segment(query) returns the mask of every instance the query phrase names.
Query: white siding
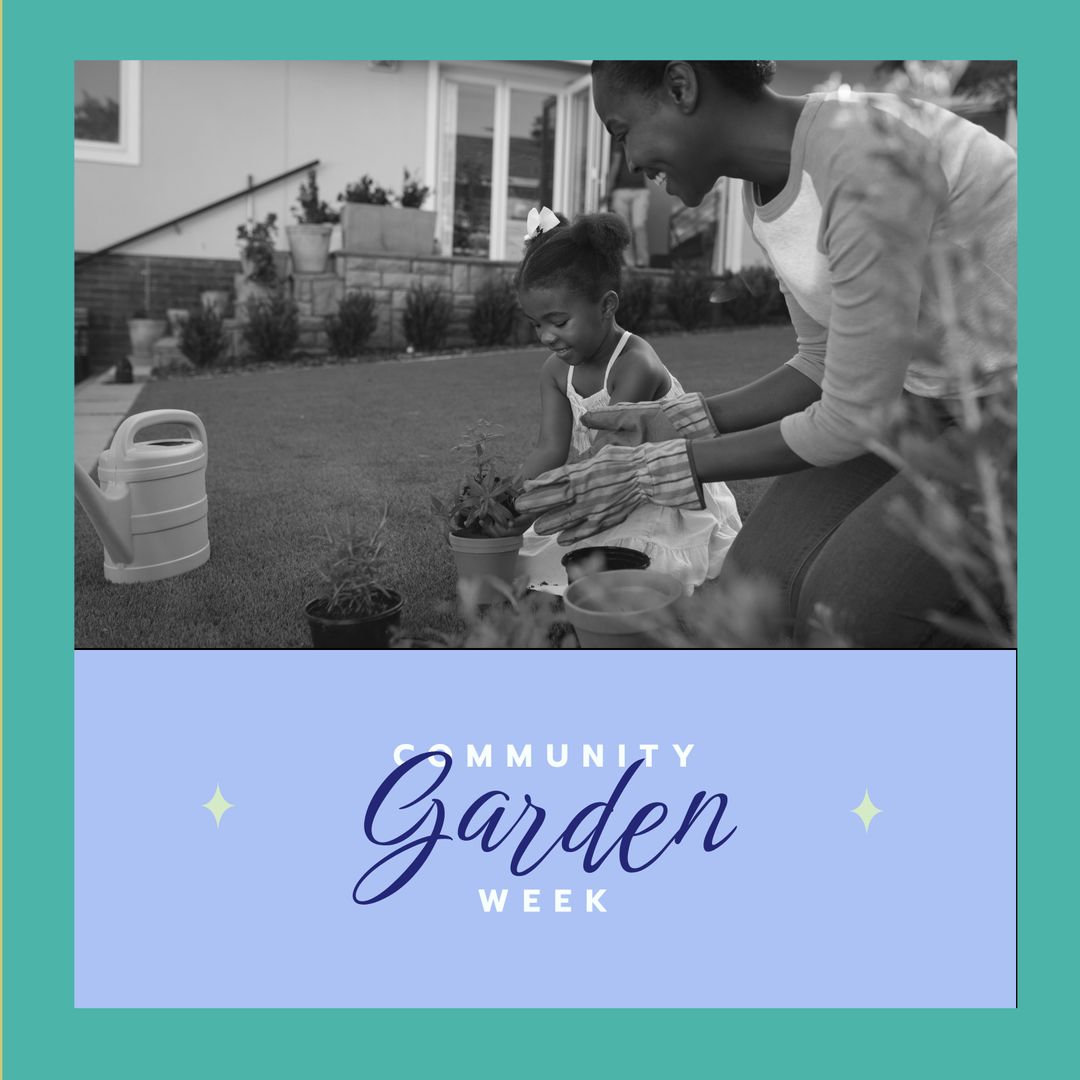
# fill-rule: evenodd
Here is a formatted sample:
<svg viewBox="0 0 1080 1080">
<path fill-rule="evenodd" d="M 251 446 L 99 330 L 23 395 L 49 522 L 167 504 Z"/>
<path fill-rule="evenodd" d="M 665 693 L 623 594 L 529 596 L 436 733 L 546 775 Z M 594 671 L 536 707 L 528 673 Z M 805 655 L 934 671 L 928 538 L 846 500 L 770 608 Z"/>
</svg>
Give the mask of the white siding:
<svg viewBox="0 0 1080 1080">
<path fill-rule="evenodd" d="M 375 72 L 366 61 L 143 61 L 141 164 L 135 167 L 75 162 L 75 248 L 80 251 L 94 251 L 244 187 L 250 173 L 256 182 L 318 157 L 321 197 L 334 208 L 338 192 L 366 171 L 384 186 L 400 191 L 403 168 L 424 173 L 427 63 L 403 61 L 395 72 Z M 217 258 L 236 257 L 235 229 L 248 215 L 243 198 L 180 226 L 124 248 L 124 253 Z M 288 225 L 302 175 L 255 194 L 254 215 L 277 212 L 280 226 Z"/>
</svg>

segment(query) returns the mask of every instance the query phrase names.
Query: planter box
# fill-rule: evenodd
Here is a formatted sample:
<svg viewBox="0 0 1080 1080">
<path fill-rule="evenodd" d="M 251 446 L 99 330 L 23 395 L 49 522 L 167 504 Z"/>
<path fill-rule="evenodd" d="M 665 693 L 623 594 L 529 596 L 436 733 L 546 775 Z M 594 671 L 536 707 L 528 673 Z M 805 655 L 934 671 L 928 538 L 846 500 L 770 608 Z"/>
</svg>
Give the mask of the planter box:
<svg viewBox="0 0 1080 1080">
<path fill-rule="evenodd" d="M 435 225 L 435 211 L 357 203 L 344 203 L 342 209 L 343 250 L 348 253 L 384 254 L 430 256 L 434 251 Z"/>
</svg>

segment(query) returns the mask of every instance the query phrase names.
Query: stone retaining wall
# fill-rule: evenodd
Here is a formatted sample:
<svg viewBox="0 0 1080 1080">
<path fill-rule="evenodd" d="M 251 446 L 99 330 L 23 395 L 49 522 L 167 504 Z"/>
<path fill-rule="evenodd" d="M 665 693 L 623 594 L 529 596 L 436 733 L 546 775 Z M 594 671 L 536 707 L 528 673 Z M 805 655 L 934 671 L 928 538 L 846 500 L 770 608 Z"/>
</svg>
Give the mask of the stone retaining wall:
<svg viewBox="0 0 1080 1080">
<path fill-rule="evenodd" d="M 339 252 L 332 255 L 327 273 L 289 275 L 288 254 L 279 253 L 280 271 L 301 318 L 300 347 L 312 351 L 326 349 L 325 316 L 335 313 L 343 297 L 354 292 L 368 293 L 375 297 L 378 325 L 369 345 L 377 349 L 405 349 L 403 314 L 408 290 L 415 284 L 442 288 L 451 298 L 454 310 L 445 347 L 466 348 L 475 345 L 467 325 L 479 288 L 495 276 L 511 279 L 517 264 L 450 257 L 400 257 Z M 98 369 L 115 363 L 130 351 L 126 322 L 142 299 L 143 275 L 149 267 L 153 285 L 152 306 L 162 317 L 167 308 L 194 308 L 203 289 L 229 289 L 236 306 L 239 262 L 106 255 L 76 270 L 76 303 L 89 311 L 89 364 Z M 649 270 L 655 288 L 651 329 L 666 329 L 674 325 L 664 317 L 664 297 L 671 270 Z M 535 339 L 527 320 L 519 313 L 510 344 L 527 344 Z M 239 321 L 229 320 L 227 328 L 235 350 L 240 348 Z"/>
</svg>

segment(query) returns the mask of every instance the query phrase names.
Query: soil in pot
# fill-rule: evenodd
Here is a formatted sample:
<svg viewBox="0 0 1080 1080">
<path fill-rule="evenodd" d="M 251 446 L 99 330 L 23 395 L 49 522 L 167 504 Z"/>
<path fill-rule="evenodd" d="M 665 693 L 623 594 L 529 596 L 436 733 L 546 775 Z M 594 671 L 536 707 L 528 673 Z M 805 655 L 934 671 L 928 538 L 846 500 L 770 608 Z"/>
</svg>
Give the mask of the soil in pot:
<svg viewBox="0 0 1080 1080">
<path fill-rule="evenodd" d="M 304 609 L 311 633 L 313 647 L 317 649 L 387 649 L 394 628 L 399 624 L 403 603 L 401 595 L 392 590 L 387 590 L 392 599 L 388 607 L 375 615 L 347 617 L 326 615 L 326 600 L 320 597 L 308 602 Z"/>
<path fill-rule="evenodd" d="M 683 594 L 682 584 L 673 576 L 650 570 L 614 570 L 579 578 L 568 586 L 564 599 L 565 610 L 582 648 L 657 648 L 655 632 L 674 620 L 673 607 Z"/>
<path fill-rule="evenodd" d="M 562 557 L 561 562 L 566 571 L 568 583 L 572 583 L 580 577 L 590 573 L 620 570 L 648 569 L 651 561 L 647 555 L 634 549 L 620 546 L 577 547 Z"/>
<path fill-rule="evenodd" d="M 512 587 L 516 579 L 518 555 L 522 542 L 522 536 L 489 537 L 464 536 L 451 533 L 448 539 L 457 565 L 459 580 L 475 580 L 481 583 L 480 595 L 477 602 L 481 604 L 498 603 L 506 599 L 503 593 L 491 585 L 490 579 L 494 579 Z"/>
</svg>

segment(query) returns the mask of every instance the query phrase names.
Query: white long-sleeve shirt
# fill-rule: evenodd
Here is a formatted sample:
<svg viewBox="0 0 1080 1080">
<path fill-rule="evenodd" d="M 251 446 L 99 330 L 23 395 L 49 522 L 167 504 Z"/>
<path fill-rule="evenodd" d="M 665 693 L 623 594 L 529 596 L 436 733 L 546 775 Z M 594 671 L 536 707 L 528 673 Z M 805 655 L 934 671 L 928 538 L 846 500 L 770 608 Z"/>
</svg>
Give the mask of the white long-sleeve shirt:
<svg viewBox="0 0 1080 1080">
<path fill-rule="evenodd" d="M 942 108 L 924 103 L 909 104 L 889 94 L 809 94 L 794 135 L 788 181 L 776 198 L 761 206 L 751 184 L 744 185 L 744 207 L 751 230 L 777 272 L 796 333 L 799 352 L 787 362 L 822 386 L 821 400 L 781 421 L 781 434 L 793 451 L 812 465 L 835 465 L 862 453 L 880 408 L 897 399 L 903 389 L 926 397 L 947 397 L 958 393 L 962 366 L 978 386 L 1016 363 L 1016 152 L 986 130 Z"/>
</svg>

